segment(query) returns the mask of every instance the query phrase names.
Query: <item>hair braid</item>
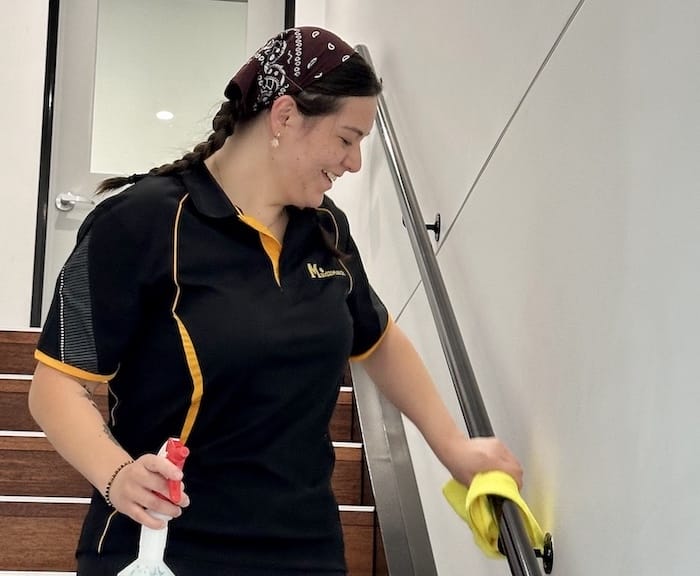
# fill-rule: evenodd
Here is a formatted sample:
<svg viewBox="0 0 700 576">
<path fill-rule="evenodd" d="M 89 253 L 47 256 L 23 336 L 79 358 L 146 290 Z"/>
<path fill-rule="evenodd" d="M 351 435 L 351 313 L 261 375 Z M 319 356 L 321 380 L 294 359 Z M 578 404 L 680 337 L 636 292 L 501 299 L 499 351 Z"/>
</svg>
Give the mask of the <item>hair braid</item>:
<svg viewBox="0 0 700 576">
<path fill-rule="evenodd" d="M 99 185 L 95 193 L 99 194 L 110 191 L 138 181 L 147 175 L 165 175 L 183 171 L 196 163 L 206 159 L 223 146 L 227 137 L 233 134 L 239 118 L 240 100 L 228 100 L 224 102 L 214 117 L 212 123 L 213 131 L 206 140 L 196 145 L 192 151 L 188 152 L 181 158 L 171 163 L 152 168 L 147 174 L 135 174 L 130 176 L 114 177 L 103 180 Z"/>
</svg>

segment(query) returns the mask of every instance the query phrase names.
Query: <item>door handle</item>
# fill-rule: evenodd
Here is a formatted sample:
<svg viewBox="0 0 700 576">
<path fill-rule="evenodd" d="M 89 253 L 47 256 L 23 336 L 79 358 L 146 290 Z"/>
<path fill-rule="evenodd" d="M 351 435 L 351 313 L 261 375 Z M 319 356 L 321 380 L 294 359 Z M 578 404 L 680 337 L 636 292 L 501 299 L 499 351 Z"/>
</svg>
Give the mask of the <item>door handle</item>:
<svg viewBox="0 0 700 576">
<path fill-rule="evenodd" d="M 67 192 L 58 194 L 55 200 L 55 205 L 58 210 L 65 212 L 73 210 L 76 204 L 86 204 L 94 206 L 95 202 L 91 199 L 82 196 L 76 195 L 70 192 Z"/>
</svg>

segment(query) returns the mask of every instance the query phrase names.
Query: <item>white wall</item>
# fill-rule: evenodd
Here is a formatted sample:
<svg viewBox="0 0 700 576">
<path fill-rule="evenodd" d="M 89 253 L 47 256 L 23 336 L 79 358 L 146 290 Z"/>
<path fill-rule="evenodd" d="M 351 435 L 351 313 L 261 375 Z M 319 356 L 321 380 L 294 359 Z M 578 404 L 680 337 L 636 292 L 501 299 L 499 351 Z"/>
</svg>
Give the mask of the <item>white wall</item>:
<svg viewBox="0 0 700 576">
<path fill-rule="evenodd" d="M 526 468 L 525 496 L 542 525 L 555 537 L 555 574 L 617 576 L 688 575 L 700 572 L 694 544 L 700 527 L 700 497 L 693 482 L 699 473 L 697 355 L 700 232 L 698 70 L 700 4 L 689 0 L 667 3 L 657 0 L 584 3 L 487 163 L 490 152 L 577 4 L 574 0 L 484 3 L 441 0 L 432 4 L 363 0 L 335 0 L 325 3 L 325 24 L 353 43 L 367 43 L 384 81 L 387 101 L 427 221 L 439 210 L 447 232 L 439 248 L 439 260 L 496 433 L 514 449 Z M 458 410 L 423 292 L 409 250 L 380 146 L 375 139 L 365 146 L 365 171 L 340 185 L 334 196 L 347 211 L 374 284 L 419 349 L 455 414 Z M 447 475 L 411 429 L 411 448 L 440 575 L 509 574 L 507 563 L 485 560 L 471 543 L 471 535 L 441 500 L 440 488 Z"/>
<path fill-rule="evenodd" d="M 2 179 L 0 194 L 2 205 L 0 212 L 0 328 L 19 328 L 29 326 L 40 152 L 43 91 L 48 10 L 48 0 L 0 0 L 0 172 Z"/>
</svg>

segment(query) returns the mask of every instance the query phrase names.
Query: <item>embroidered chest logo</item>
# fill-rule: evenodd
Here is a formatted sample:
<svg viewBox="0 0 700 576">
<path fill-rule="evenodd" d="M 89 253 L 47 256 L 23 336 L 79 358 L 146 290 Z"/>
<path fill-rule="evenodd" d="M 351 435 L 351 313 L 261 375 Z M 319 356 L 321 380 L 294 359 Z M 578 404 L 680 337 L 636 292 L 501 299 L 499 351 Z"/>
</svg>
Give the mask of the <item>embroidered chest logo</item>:
<svg viewBox="0 0 700 576">
<path fill-rule="evenodd" d="M 347 276 L 346 271 L 338 269 L 330 270 L 326 270 L 314 263 L 307 263 L 307 269 L 310 277 L 317 279 L 329 278 L 339 276 Z"/>
</svg>

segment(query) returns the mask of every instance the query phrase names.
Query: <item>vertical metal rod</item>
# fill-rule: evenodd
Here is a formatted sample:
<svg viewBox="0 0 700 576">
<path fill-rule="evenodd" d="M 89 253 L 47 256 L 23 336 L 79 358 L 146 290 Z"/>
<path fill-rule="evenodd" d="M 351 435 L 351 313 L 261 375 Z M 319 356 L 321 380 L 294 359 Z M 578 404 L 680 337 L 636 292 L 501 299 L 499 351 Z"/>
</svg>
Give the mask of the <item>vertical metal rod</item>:
<svg viewBox="0 0 700 576">
<path fill-rule="evenodd" d="M 377 124 L 399 198 L 401 209 L 442 346 L 470 437 L 486 437 L 494 434 L 464 343 L 428 234 L 425 228 L 424 221 L 391 121 L 384 97 L 380 94 L 378 101 Z M 540 568 L 526 533 L 518 510 L 511 502 L 503 501 L 500 522 L 500 535 L 512 573 L 516 576 L 541 576 Z M 371 66 L 371 57 L 366 46 L 360 45 L 355 48 Z"/>
<path fill-rule="evenodd" d="M 40 327 L 42 316 L 43 293 L 45 278 L 45 262 L 47 239 L 50 173 L 54 108 L 54 99 L 56 75 L 60 9 L 59 0 L 49 0 L 44 87 L 42 130 L 37 205 L 31 305 L 29 325 L 33 327 Z"/>
</svg>

